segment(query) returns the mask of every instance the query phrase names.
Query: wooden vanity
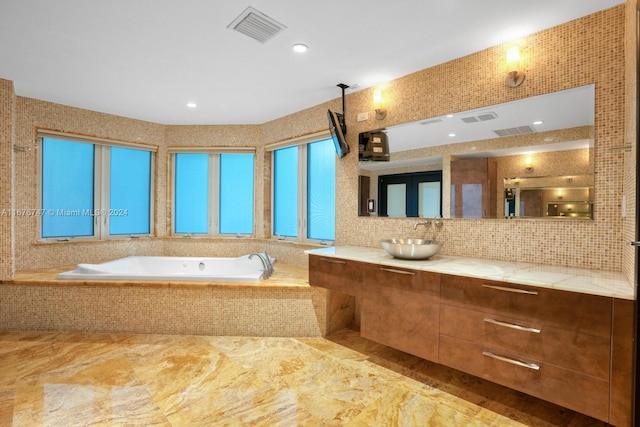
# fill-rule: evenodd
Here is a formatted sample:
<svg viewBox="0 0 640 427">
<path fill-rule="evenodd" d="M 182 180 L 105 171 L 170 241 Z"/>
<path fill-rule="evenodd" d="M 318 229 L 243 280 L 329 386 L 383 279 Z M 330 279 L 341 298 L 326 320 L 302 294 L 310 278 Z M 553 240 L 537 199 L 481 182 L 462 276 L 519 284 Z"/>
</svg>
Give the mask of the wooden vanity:
<svg viewBox="0 0 640 427">
<path fill-rule="evenodd" d="M 363 337 L 546 400 L 615 425 L 630 425 L 632 395 L 634 302 L 632 292 L 622 277 L 585 271 L 584 282 L 601 280 L 604 286 L 589 293 L 565 279 L 576 270 L 556 268 L 547 276 L 562 280 L 562 286 L 552 282 L 536 285 L 517 283 L 526 281 L 511 271 L 512 281 L 473 277 L 474 263 L 453 257 L 434 257 L 434 261 L 398 261 L 377 250 L 328 248 L 309 252 L 309 279 L 311 285 L 327 288 L 336 293 L 360 298 L 360 330 Z M 500 262 L 493 268 L 485 267 L 491 260 L 481 260 L 480 276 L 507 270 L 510 263 Z M 523 264 L 511 263 L 514 269 L 523 269 Z M 460 265 L 460 274 L 451 274 Z M 519 275 L 529 278 L 531 271 Z M 546 276 L 543 271 L 535 281 Z"/>
</svg>

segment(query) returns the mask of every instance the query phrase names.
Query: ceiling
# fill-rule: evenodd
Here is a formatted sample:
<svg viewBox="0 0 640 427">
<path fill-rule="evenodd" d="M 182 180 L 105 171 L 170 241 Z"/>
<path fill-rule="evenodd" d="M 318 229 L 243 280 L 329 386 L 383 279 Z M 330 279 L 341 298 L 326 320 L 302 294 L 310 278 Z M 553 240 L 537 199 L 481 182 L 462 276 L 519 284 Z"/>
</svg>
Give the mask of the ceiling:
<svg viewBox="0 0 640 427">
<path fill-rule="evenodd" d="M 397 0 L 327 0 L 319 1 L 279 0 L 214 1 L 210 0 L 113 0 L 105 1 L 69 0 L 0 0 L 0 78 L 13 81 L 16 95 L 164 124 L 260 124 L 339 97 L 338 82 L 351 85 L 347 92 L 362 89 L 623 3 L 625 0 Z M 287 27 L 263 44 L 227 27 L 249 6 Z M 310 49 L 304 54 L 295 54 L 290 47 L 296 43 L 305 43 Z M 197 108 L 187 108 L 187 102 L 196 102 Z"/>
</svg>

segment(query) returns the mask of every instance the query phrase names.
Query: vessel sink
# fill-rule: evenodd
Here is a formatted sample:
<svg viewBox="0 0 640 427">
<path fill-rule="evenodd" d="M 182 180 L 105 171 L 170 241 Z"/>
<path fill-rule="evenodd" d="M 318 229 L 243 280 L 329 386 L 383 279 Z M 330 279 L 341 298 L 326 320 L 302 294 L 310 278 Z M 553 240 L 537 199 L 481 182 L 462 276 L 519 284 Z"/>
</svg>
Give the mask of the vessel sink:
<svg viewBox="0 0 640 427">
<path fill-rule="evenodd" d="M 427 259 L 437 253 L 442 248 L 442 243 L 438 243 L 433 240 L 406 238 L 407 239 L 398 238 L 384 239 L 380 242 L 384 250 L 391 255 L 396 258 L 414 260 L 422 260 Z"/>
</svg>

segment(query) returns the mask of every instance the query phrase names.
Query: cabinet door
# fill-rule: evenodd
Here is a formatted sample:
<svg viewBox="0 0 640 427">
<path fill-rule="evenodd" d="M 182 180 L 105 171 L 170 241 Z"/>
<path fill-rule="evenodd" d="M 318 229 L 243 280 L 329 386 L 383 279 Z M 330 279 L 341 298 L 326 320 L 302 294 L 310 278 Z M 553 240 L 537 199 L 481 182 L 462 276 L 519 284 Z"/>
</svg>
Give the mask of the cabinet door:
<svg viewBox="0 0 640 427">
<path fill-rule="evenodd" d="M 310 285 L 329 289 L 346 294 L 360 297 L 362 285 L 362 268 L 363 264 L 359 262 L 330 257 L 326 257 L 315 255 L 309 255 L 309 281 Z"/>
<path fill-rule="evenodd" d="M 440 278 L 438 274 L 373 265 L 365 265 L 363 272 L 363 294 L 361 312 L 361 336 L 428 360 L 437 361 L 438 357 L 439 313 L 439 284 Z"/>
</svg>

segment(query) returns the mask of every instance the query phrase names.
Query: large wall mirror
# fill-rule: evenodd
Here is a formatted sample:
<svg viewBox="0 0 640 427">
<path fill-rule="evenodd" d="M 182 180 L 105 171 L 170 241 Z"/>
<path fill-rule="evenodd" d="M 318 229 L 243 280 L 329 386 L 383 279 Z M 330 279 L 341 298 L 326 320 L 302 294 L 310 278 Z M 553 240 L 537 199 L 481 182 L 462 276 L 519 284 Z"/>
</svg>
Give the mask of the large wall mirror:
<svg viewBox="0 0 640 427">
<path fill-rule="evenodd" d="M 551 218 L 584 220 L 593 218 L 594 182 L 594 163 L 593 159 L 595 92 L 593 84 L 474 110 L 459 112 L 377 130 L 386 133 L 389 150 L 388 161 L 359 161 L 359 214 L 363 216 L 402 217 L 487 218 Z"/>
</svg>

